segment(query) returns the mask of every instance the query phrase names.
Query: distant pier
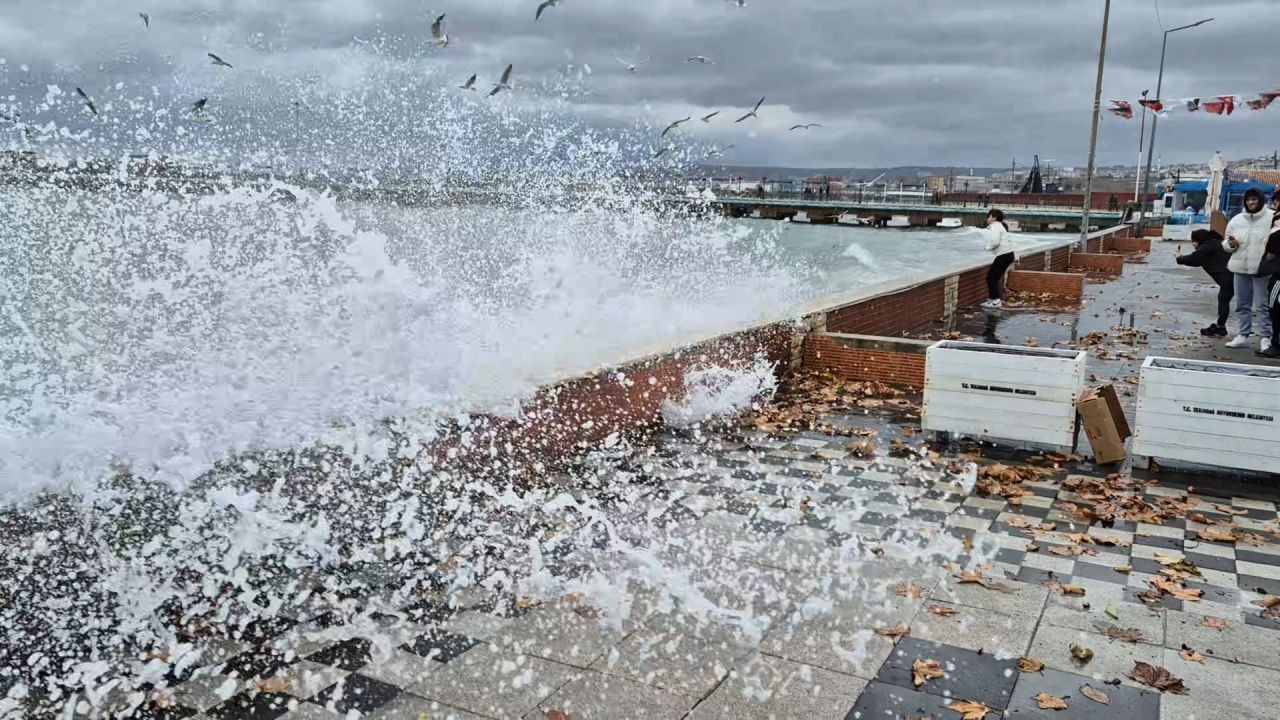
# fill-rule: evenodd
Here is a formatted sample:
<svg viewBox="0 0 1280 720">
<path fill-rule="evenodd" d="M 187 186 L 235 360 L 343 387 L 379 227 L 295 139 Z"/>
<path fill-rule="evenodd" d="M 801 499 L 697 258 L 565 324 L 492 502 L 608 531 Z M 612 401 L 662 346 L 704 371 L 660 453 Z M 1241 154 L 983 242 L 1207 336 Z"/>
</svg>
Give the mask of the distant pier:
<svg viewBox="0 0 1280 720">
<path fill-rule="evenodd" d="M 1000 208 L 1008 219 L 1016 221 L 1021 232 L 1051 231 L 1080 232 L 1083 208 L 1045 207 L 1012 207 L 1000 204 L 997 195 L 989 205 L 930 205 L 884 202 L 849 201 L 837 199 L 820 200 L 739 196 L 724 196 L 708 202 L 730 217 L 755 217 L 778 220 L 794 220 L 802 214 L 810 224 L 854 223 L 856 219 L 872 224 L 899 227 L 935 227 L 945 219 L 958 219 L 963 226 L 983 227 L 990 208 Z M 1121 223 L 1123 216 L 1121 212 L 1094 209 L 1090 214 L 1090 226 L 1105 227 Z"/>
</svg>

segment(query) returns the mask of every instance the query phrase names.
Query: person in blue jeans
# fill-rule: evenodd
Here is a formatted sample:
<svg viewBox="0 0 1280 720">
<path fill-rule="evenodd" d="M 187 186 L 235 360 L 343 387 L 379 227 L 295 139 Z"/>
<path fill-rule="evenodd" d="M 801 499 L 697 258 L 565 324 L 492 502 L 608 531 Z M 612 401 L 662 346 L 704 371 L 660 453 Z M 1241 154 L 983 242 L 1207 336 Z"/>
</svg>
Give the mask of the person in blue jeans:
<svg viewBox="0 0 1280 720">
<path fill-rule="evenodd" d="M 1271 230 L 1274 214 L 1266 205 L 1263 193 L 1254 187 L 1245 192 L 1243 211 L 1232 218 L 1227 227 L 1227 239 L 1223 249 L 1232 254 L 1227 267 L 1234 275 L 1236 310 L 1239 323 L 1238 335 L 1225 346 L 1234 349 L 1249 348 L 1253 334 L 1254 306 L 1256 302 L 1260 309 L 1261 352 L 1267 352 L 1272 346 L 1272 324 L 1269 310 L 1266 306 L 1268 295 L 1270 274 L 1259 274 Z"/>
</svg>

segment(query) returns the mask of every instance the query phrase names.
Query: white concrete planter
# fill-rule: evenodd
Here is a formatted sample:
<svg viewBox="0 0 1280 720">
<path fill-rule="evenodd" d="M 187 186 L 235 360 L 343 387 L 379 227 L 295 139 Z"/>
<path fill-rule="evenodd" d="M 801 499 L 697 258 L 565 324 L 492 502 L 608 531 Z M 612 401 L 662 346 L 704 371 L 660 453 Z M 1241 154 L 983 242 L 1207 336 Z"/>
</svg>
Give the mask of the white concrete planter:
<svg viewBox="0 0 1280 720">
<path fill-rule="evenodd" d="M 1141 370 L 1133 448 L 1134 455 L 1202 464 L 1235 469 L 1280 473 L 1280 368 L 1157 357 L 1146 358 Z"/>
<path fill-rule="evenodd" d="M 927 351 L 922 427 L 927 431 L 1005 440 L 1029 442 L 1067 448 L 1072 447 L 1075 434 L 1076 402 L 1085 386 L 1087 352 L 952 341 L 934 343 Z"/>
</svg>

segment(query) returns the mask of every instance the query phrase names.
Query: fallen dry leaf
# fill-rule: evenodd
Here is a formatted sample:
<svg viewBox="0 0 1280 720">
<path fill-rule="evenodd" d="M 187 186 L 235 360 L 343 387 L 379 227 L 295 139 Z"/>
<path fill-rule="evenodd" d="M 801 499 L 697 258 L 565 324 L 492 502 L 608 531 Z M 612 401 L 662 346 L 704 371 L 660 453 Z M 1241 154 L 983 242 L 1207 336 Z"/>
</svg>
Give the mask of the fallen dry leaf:
<svg viewBox="0 0 1280 720">
<path fill-rule="evenodd" d="M 1187 694 L 1188 690 L 1183 684 L 1181 679 L 1174 677 L 1167 669 L 1136 660 L 1134 668 L 1126 675 L 1132 680 L 1165 692 L 1176 694 Z"/>
<path fill-rule="evenodd" d="M 1100 633 L 1109 638 L 1134 643 L 1140 642 L 1143 638 L 1142 634 L 1138 629 L 1130 628 L 1121 628 L 1111 625 L 1095 625 L 1095 627 Z"/>
<path fill-rule="evenodd" d="M 1061 584 L 1061 591 L 1063 595 L 1067 595 L 1082 596 L 1086 595 L 1086 590 L 1084 587 L 1067 584 Z"/>
<path fill-rule="evenodd" d="M 1109 705 L 1110 698 L 1108 693 L 1100 689 L 1094 688 L 1088 685 L 1080 686 L 1080 691 L 1082 695 L 1091 700 L 1100 704 Z"/>
<path fill-rule="evenodd" d="M 1124 574 L 1128 574 L 1132 572 L 1132 567 L 1128 565 L 1122 565 L 1113 568 L 1114 571 Z"/>
<path fill-rule="evenodd" d="M 967 700 L 965 701 L 955 701 L 946 708 L 962 714 L 961 720 L 984 720 L 990 714 L 994 713 L 995 711 L 976 701 Z"/>
<path fill-rule="evenodd" d="M 1085 664 L 1092 660 L 1094 655 L 1092 650 L 1081 646 L 1077 644 L 1073 644 L 1069 646 L 1072 657 L 1081 664 Z"/>
<path fill-rule="evenodd" d="M 937 605 L 929 606 L 929 612 L 941 616 L 951 616 L 957 614 L 958 610 L 954 607 Z"/>
<path fill-rule="evenodd" d="M 1208 541 L 1231 543 L 1237 542 L 1238 537 L 1234 526 L 1229 527 L 1216 525 L 1203 528 L 1197 532 L 1198 538 Z"/>
<path fill-rule="evenodd" d="M 290 683 L 286 678 L 277 675 L 258 681 L 257 686 L 260 693 L 271 694 L 284 693 L 289 689 Z"/>
<path fill-rule="evenodd" d="M 856 457 L 870 457 L 876 455 L 876 447 L 875 443 L 869 440 L 862 440 L 850 444 L 845 447 L 845 450 Z"/>
<path fill-rule="evenodd" d="M 1022 672 L 1040 672 L 1045 667 L 1043 662 L 1027 657 L 1020 657 L 1017 662 L 1017 669 Z"/>
<path fill-rule="evenodd" d="M 1271 609 L 1280 606 L 1280 596 L 1267 596 L 1259 600 L 1253 601 L 1254 605 L 1267 609 Z"/>
<path fill-rule="evenodd" d="M 518 598 L 515 604 L 515 607 L 520 610 L 527 610 L 542 604 L 542 600 L 526 596 Z"/>
<path fill-rule="evenodd" d="M 1189 648 L 1183 648 L 1179 654 L 1180 658 L 1186 661 L 1204 664 L 1205 656 L 1200 653 Z"/>
<path fill-rule="evenodd" d="M 913 673 L 913 682 L 916 687 L 922 686 L 927 680 L 945 677 L 945 672 L 942 670 L 939 662 L 935 660 L 924 660 L 917 658 L 913 663 L 912 667 Z"/>
<path fill-rule="evenodd" d="M 544 716 L 545 720 L 572 720 L 568 714 L 561 711 L 552 709 L 544 711 Z"/>
<path fill-rule="evenodd" d="M 918 598 L 923 597 L 924 590 L 921 586 L 905 584 L 899 584 L 893 588 L 893 591 L 900 596 L 911 598 Z"/>
<path fill-rule="evenodd" d="M 1202 625 L 1222 631 L 1228 629 L 1229 625 L 1225 620 L 1210 616 L 1204 616 L 1202 619 Z"/>
<path fill-rule="evenodd" d="M 1036 700 L 1039 709 L 1045 709 L 1064 710 L 1069 708 L 1064 699 L 1044 692 L 1041 692 L 1032 698 Z"/>
<path fill-rule="evenodd" d="M 894 627 L 876 628 L 875 633 L 879 635 L 892 638 L 896 641 L 899 638 L 908 635 L 910 631 L 908 626 L 904 624 L 900 624 Z"/>
</svg>

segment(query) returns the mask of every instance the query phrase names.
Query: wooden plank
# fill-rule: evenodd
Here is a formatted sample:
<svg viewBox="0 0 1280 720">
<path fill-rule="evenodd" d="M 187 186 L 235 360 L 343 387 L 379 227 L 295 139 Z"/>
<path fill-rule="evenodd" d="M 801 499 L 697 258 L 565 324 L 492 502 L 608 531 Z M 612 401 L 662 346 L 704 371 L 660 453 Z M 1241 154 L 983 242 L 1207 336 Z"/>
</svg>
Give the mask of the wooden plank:
<svg viewBox="0 0 1280 720">
<path fill-rule="evenodd" d="M 1262 393 L 1253 393 L 1240 390 L 1215 387 L 1167 384 L 1158 379 L 1154 379 L 1144 377 L 1140 383 L 1138 395 L 1139 403 L 1148 399 L 1158 404 L 1166 402 L 1192 406 L 1275 416 L 1280 416 L 1280 396 Z"/>
<path fill-rule="evenodd" d="M 1152 437 L 1150 433 L 1143 433 L 1135 436 L 1131 451 L 1133 455 L 1184 461 L 1223 468 L 1250 470 L 1275 473 L 1280 472 L 1280 462 L 1274 453 L 1263 456 L 1214 447 L 1188 447 L 1176 444 L 1161 442 L 1159 437 Z M 1188 438 L 1188 433 L 1176 433 L 1172 437 Z"/>
<path fill-rule="evenodd" d="M 1269 395 L 1280 395 L 1280 372 L 1271 367 L 1229 363 L 1214 363 L 1198 361 L 1184 361 L 1168 358 L 1147 358 L 1141 370 L 1141 378 L 1149 378 L 1154 382 L 1193 387 L 1216 387 Z M 1175 362 L 1192 362 L 1196 364 L 1219 369 L 1221 372 L 1200 371 L 1158 367 L 1155 363 L 1161 360 Z M 1268 376 L 1258 376 L 1243 374 L 1245 372 L 1263 373 Z"/>
<path fill-rule="evenodd" d="M 1044 394 L 1031 397 L 944 387 L 924 385 L 924 406 L 947 406 L 971 414 L 1004 413 L 1026 413 L 1034 415 L 1049 415 L 1058 418 L 1073 418 L 1075 414 L 1075 391 L 1059 388 L 1041 389 Z M 1056 397 L 1047 394 L 1056 392 Z"/>
<path fill-rule="evenodd" d="M 1215 418 L 1208 420 L 1185 413 L 1154 412 L 1139 405 L 1136 424 L 1144 428 L 1157 428 L 1180 432 L 1196 438 L 1192 443 L 1211 444 L 1219 442 L 1218 438 L 1245 438 L 1267 443 L 1277 450 L 1276 455 L 1280 458 L 1280 431 L 1274 423 L 1222 418 Z"/>
<path fill-rule="evenodd" d="M 983 383 L 995 383 L 1007 386 L 1011 385 L 1026 388 L 1050 387 L 1063 388 L 1083 388 L 1084 380 L 1084 371 L 1082 367 L 1070 365 L 1062 366 L 1039 366 L 1015 368 L 998 368 L 972 363 L 948 362 L 933 359 L 932 354 L 926 361 L 926 383 L 932 378 L 952 377 L 967 381 Z"/>
<path fill-rule="evenodd" d="M 1074 422 L 1060 422 L 1044 427 L 1038 426 L 1037 416 L 1017 416 L 980 418 L 948 416 L 926 411 L 922 415 L 922 429 L 955 433 L 964 435 L 1041 443 L 1058 446 L 1069 446 L 1073 440 Z"/>
<path fill-rule="evenodd" d="M 1049 405 L 1053 408 L 1043 412 L 1073 413 L 1075 402 L 1081 391 L 1077 388 L 1045 387 L 1041 386 L 1033 387 L 1018 386 L 1001 380 L 991 383 L 975 382 L 952 377 L 926 376 L 925 395 L 926 402 L 933 396 L 951 396 L 949 401 L 958 404 L 968 403 L 978 408 L 995 410 L 1008 407 L 1013 409 L 1024 405 L 1010 406 L 1003 404 L 1008 401 Z"/>
</svg>

